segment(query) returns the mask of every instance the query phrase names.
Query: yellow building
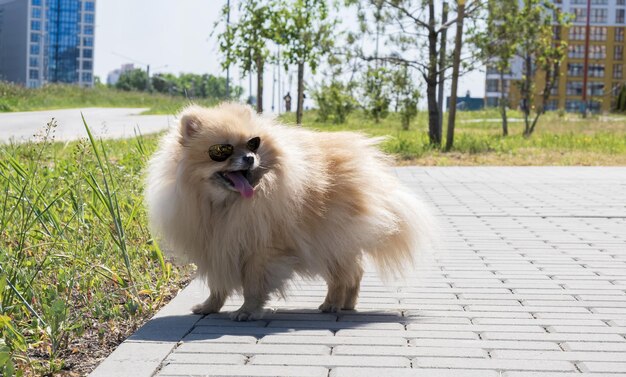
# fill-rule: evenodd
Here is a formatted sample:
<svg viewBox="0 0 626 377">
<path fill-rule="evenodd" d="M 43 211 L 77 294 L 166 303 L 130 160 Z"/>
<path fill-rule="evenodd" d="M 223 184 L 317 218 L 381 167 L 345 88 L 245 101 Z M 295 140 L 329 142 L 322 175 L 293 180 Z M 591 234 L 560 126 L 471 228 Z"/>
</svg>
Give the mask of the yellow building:
<svg viewBox="0 0 626 377">
<path fill-rule="evenodd" d="M 614 101 L 624 81 L 624 65 L 626 61 L 624 54 L 626 21 L 626 0 L 554 0 L 562 11 L 573 14 L 573 24 L 559 33 L 568 42 L 568 50 L 565 58 L 561 65 L 560 77 L 551 95 L 547 108 L 549 110 L 564 109 L 568 111 L 580 111 L 583 107 L 583 98 L 585 55 L 587 55 L 587 103 L 590 110 L 606 112 L 611 110 Z M 487 69 L 485 102 L 487 106 L 496 106 L 502 89 L 509 94 L 509 103 L 512 108 L 519 108 L 519 98 L 517 87 L 513 82 L 522 78 L 522 61 L 516 58 L 512 63 L 511 73 L 505 76 L 503 84 L 500 80 L 500 75 L 492 69 Z M 586 50 L 587 16 L 587 1 L 590 1 L 589 26 L 589 48 Z M 543 83 L 538 83 L 537 88 L 541 90 Z"/>
</svg>

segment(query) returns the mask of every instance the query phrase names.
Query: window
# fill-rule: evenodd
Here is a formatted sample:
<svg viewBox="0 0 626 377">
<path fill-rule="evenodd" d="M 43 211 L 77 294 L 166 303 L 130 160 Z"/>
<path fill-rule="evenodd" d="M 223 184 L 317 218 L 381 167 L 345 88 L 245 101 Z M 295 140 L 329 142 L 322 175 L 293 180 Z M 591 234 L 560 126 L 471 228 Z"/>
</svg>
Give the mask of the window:
<svg viewBox="0 0 626 377">
<path fill-rule="evenodd" d="M 92 80 L 92 74 L 89 72 L 83 72 L 81 76 L 81 81 L 86 82 L 91 82 Z"/>
<path fill-rule="evenodd" d="M 616 5 L 626 5 L 626 0 L 616 0 Z"/>
<path fill-rule="evenodd" d="M 590 40 L 595 41 L 606 41 L 607 39 L 607 27 L 596 27 L 592 26 L 591 28 L 590 26 Z"/>
<path fill-rule="evenodd" d="M 573 59 L 580 59 L 584 58 L 585 52 L 585 46 L 583 45 L 569 45 L 568 48 L 568 58 Z"/>
<path fill-rule="evenodd" d="M 550 90 L 550 95 L 554 96 L 558 96 L 559 83 L 557 79 L 554 84 Z"/>
<path fill-rule="evenodd" d="M 606 46 L 604 45 L 591 45 L 593 46 L 589 46 L 589 58 L 592 59 L 606 59 Z M 614 46 L 617 47 L 619 46 Z"/>
<path fill-rule="evenodd" d="M 41 29 L 41 21 L 31 21 L 31 30 L 40 31 Z"/>
<path fill-rule="evenodd" d="M 612 84 L 612 88 L 611 93 L 613 97 L 618 96 L 619 93 L 621 89 L 622 85 L 620 82 L 613 82 Z"/>
<path fill-rule="evenodd" d="M 83 21 L 84 23 L 93 24 L 94 22 L 94 14 L 92 13 L 85 13 L 83 17 Z"/>
<path fill-rule="evenodd" d="M 32 18 L 37 19 L 41 18 L 41 13 L 42 15 L 41 8 L 32 8 L 31 15 Z"/>
<path fill-rule="evenodd" d="M 41 35 L 38 33 L 31 33 L 30 37 L 30 41 L 34 43 L 39 43 L 40 41 Z"/>
<path fill-rule="evenodd" d="M 593 96 L 602 96 L 604 93 L 604 83 L 600 82 L 591 82 L 589 83 L 589 87 L 590 95 Z"/>
<path fill-rule="evenodd" d="M 498 79 L 488 79 L 490 80 L 486 80 L 486 91 L 489 92 L 499 92 L 499 87 L 500 87 Z"/>
<path fill-rule="evenodd" d="M 41 6 L 42 4 L 42 0 L 32 0 L 31 3 L 34 6 Z"/>
<path fill-rule="evenodd" d="M 566 100 L 565 107 L 566 107 L 566 111 L 570 112 L 574 112 L 581 111 L 582 109 L 582 101 L 578 100 Z"/>
<path fill-rule="evenodd" d="M 615 45 L 617 46 L 614 46 L 614 60 L 622 60 L 623 58 L 623 46 L 619 45 Z"/>
<path fill-rule="evenodd" d="M 39 45 L 33 44 L 31 44 L 30 47 L 30 54 L 33 55 L 39 55 L 40 51 L 40 49 Z"/>
<path fill-rule="evenodd" d="M 558 100 L 549 100 L 546 105 L 545 110 L 548 111 L 553 111 L 558 109 Z"/>
<path fill-rule="evenodd" d="M 91 59 L 93 56 L 93 50 L 91 49 L 83 49 L 83 58 L 87 58 Z"/>
<path fill-rule="evenodd" d="M 581 77 L 583 74 L 584 65 L 581 63 L 568 63 L 568 65 L 567 76 L 572 77 Z"/>
<path fill-rule="evenodd" d="M 583 84 L 582 81 L 568 81 L 566 84 L 566 95 L 575 96 L 582 96 L 582 88 Z"/>
<path fill-rule="evenodd" d="M 29 60 L 29 66 L 32 67 L 38 67 L 39 65 L 39 59 L 36 57 L 30 57 Z"/>
<path fill-rule="evenodd" d="M 82 64 L 82 69 L 87 70 L 91 70 L 92 68 L 92 61 L 83 61 Z"/>
<path fill-rule="evenodd" d="M 616 9 L 616 13 L 615 20 L 616 23 L 624 23 L 625 19 L 625 10 L 623 9 Z"/>
<path fill-rule="evenodd" d="M 617 41 L 624 41 L 624 28 L 622 27 L 619 27 L 615 28 L 615 33 L 614 40 Z"/>
<path fill-rule="evenodd" d="M 32 79 L 39 79 L 39 71 L 35 69 L 31 69 L 30 71 L 29 69 L 29 78 Z"/>
<path fill-rule="evenodd" d="M 84 10 L 87 11 L 95 11 L 95 7 L 93 2 L 91 1 L 88 1 L 84 2 Z"/>
<path fill-rule="evenodd" d="M 92 25 L 85 25 L 83 29 L 83 33 L 87 35 L 93 35 L 94 30 Z"/>
<path fill-rule="evenodd" d="M 589 65 L 589 77 L 604 77 L 605 68 L 605 64 L 593 64 Z"/>
<path fill-rule="evenodd" d="M 576 26 L 572 26 L 569 30 L 569 40 L 577 40 L 581 41 L 585 40 L 585 27 Z"/>
<path fill-rule="evenodd" d="M 93 47 L 93 38 L 91 37 L 86 37 L 84 38 L 83 39 L 83 46 L 92 47 Z"/>
<path fill-rule="evenodd" d="M 587 19 L 587 9 L 585 8 L 573 8 L 574 20 L 574 22 L 586 23 Z"/>
<path fill-rule="evenodd" d="M 591 8 L 591 15 L 590 22 L 593 23 L 607 23 L 608 17 L 608 9 L 604 8 L 596 9 Z"/>
<path fill-rule="evenodd" d="M 614 64 L 613 67 L 613 76 L 611 76 L 615 79 L 621 79 L 623 76 L 623 65 L 621 64 Z"/>
</svg>

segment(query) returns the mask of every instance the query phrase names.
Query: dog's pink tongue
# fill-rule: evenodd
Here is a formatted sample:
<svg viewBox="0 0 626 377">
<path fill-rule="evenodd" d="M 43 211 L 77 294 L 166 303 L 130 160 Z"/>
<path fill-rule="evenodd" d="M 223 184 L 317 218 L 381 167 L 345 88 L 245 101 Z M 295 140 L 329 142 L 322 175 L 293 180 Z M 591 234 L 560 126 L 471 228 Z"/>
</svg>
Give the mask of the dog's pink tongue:
<svg viewBox="0 0 626 377">
<path fill-rule="evenodd" d="M 239 191 L 242 196 L 246 198 L 251 198 L 254 193 L 254 189 L 243 175 L 241 172 L 229 172 L 225 174 L 233 183 L 236 190 Z"/>
</svg>

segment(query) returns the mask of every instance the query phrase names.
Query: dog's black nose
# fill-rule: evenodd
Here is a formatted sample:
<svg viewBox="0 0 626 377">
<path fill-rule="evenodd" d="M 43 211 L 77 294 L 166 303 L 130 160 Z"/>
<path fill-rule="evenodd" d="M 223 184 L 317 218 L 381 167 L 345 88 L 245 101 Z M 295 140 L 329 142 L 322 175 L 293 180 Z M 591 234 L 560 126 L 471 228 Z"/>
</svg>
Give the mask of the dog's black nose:
<svg viewBox="0 0 626 377">
<path fill-rule="evenodd" d="M 254 157 L 250 155 L 247 155 L 242 157 L 243 162 L 250 166 L 252 166 L 254 163 Z"/>
</svg>

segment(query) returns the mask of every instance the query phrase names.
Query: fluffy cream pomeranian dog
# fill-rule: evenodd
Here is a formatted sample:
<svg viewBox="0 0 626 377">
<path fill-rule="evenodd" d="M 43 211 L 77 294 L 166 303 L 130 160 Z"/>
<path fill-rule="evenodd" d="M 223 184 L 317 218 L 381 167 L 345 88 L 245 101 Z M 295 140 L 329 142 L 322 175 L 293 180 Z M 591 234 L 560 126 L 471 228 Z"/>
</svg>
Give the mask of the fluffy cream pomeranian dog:
<svg viewBox="0 0 626 377">
<path fill-rule="evenodd" d="M 191 309 L 196 314 L 218 313 L 232 292 L 243 292 L 244 304 L 230 315 L 232 319 L 240 321 L 258 318 L 271 293 L 282 293 L 287 281 L 295 274 L 305 277 L 321 276 L 328 284 L 327 296 L 319 308 L 323 313 L 355 309 L 363 272 L 362 256 L 369 256 L 383 276 L 393 276 L 411 269 L 415 253 L 430 234 L 431 217 L 417 197 L 402 186 L 389 168 L 389 159 L 375 147 L 378 140 L 347 132 L 327 133 L 280 125 L 274 119 L 256 114 L 249 106 L 227 103 L 213 108 L 189 107 L 180 114 L 180 125 L 165 136 L 150 163 L 146 185 L 146 198 L 152 231 L 165 247 L 197 265 L 199 275 L 205 278 L 210 288 L 210 297 Z"/>
</svg>

